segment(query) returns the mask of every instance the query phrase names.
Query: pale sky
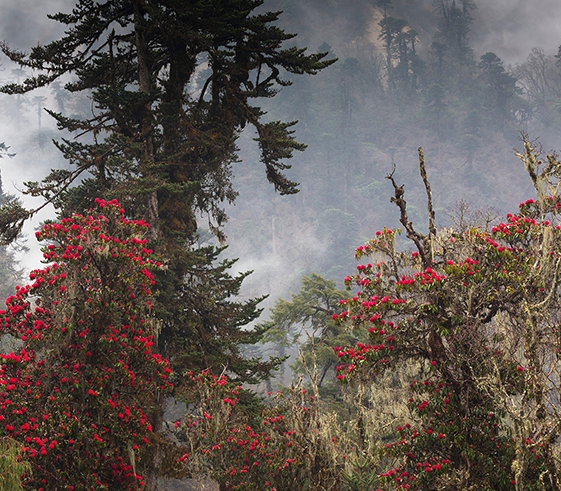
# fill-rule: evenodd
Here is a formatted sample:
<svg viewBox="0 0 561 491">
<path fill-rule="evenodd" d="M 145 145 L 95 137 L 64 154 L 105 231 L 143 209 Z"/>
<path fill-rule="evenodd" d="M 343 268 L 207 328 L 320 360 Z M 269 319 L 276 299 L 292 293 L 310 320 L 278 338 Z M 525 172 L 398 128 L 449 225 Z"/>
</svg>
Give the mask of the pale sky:
<svg viewBox="0 0 561 491">
<path fill-rule="evenodd" d="M 478 8 L 474 13 L 475 20 L 471 37 L 472 42 L 478 53 L 493 51 L 507 64 L 524 61 L 533 47 L 542 47 L 547 54 L 555 54 L 561 42 L 561 0 L 476 0 Z"/>
</svg>

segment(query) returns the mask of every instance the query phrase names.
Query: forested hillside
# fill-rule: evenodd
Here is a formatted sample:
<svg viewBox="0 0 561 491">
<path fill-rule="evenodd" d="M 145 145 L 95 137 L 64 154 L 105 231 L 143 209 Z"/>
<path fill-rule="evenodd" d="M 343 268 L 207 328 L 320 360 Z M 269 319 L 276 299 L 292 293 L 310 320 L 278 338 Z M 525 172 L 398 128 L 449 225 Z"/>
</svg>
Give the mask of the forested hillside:
<svg viewBox="0 0 561 491">
<path fill-rule="evenodd" d="M 297 78 L 263 106 L 272 117 L 299 121 L 298 136 L 309 148 L 295 157 L 290 175 L 301 184 L 301 193 L 283 200 L 260 184 L 252 163 L 258 159 L 251 151 L 251 134 L 243 134 L 242 162 L 234 169 L 241 196 L 232 209 L 226 231 L 231 240 L 233 257 L 241 257 L 242 268 L 258 270 L 251 283 L 253 295 L 264 289 L 284 295 L 298 283 L 301 274 L 313 271 L 339 282 L 353 265 L 348 259 L 354 247 L 370 238 L 373 230 L 397 225 L 389 200 L 391 189 L 384 177 L 397 164 L 397 176 L 410 195 L 411 214 L 417 219 L 423 216 L 422 188 L 416 180 L 416 147 L 423 145 L 435 195 L 435 205 L 441 226 L 450 223 L 448 215 L 462 200 L 476 208 L 490 208 L 504 213 L 517 206 L 519 197 L 532 193 L 529 182 L 512 149 L 521 149 L 520 132 L 539 139 L 547 151 L 557 148 L 559 139 L 561 76 L 557 38 L 550 45 L 528 50 L 516 65 L 507 66 L 493 51 L 478 51 L 471 45 L 472 31 L 483 47 L 482 39 L 497 35 L 484 29 L 498 18 L 484 18 L 489 12 L 475 2 L 392 1 L 310 2 L 271 1 L 269 7 L 285 11 L 279 22 L 288 32 L 298 32 L 297 41 L 314 49 L 327 50 L 339 59 L 336 65 L 312 78 Z"/>
</svg>

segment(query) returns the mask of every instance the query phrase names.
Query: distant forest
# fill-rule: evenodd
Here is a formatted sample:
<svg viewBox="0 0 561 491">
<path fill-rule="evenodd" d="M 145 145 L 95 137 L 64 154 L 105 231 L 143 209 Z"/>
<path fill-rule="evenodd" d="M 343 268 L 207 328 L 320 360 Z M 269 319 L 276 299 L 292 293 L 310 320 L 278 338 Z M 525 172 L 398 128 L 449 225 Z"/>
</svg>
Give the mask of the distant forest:
<svg viewBox="0 0 561 491">
<path fill-rule="evenodd" d="M 470 41 L 478 7 L 474 1 L 322 1 L 271 0 L 264 5 L 269 9 L 284 11 L 279 23 L 287 32 L 299 33 L 293 42 L 338 58 L 338 63 L 314 77 L 294 77 L 290 86 L 282 88 L 277 96 L 261 105 L 275 119 L 298 120 L 296 138 L 308 145 L 307 151 L 294 155 L 290 176 L 302 184 L 299 195 L 282 199 L 260 182 L 256 155 L 251 153 L 251 135 L 242 135 L 242 162 L 233 168 L 241 192 L 226 229 L 232 244 L 232 255 L 254 258 L 252 262 L 241 259 L 248 269 L 257 269 L 253 293 L 258 292 L 261 266 L 271 289 L 295 287 L 302 273 L 315 271 L 339 282 L 353 266 L 352 249 L 370 238 L 373 230 L 396 225 L 397 217 L 389 200 L 392 188 L 384 177 L 397 165 L 396 178 L 403 183 L 410 197 L 411 214 L 416 218 L 425 217 L 424 192 L 417 180 L 417 147 L 424 146 L 439 223 L 445 226 L 461 201 L 475 209 L 484 207 L 507 213 L 518 205 L 517 196 L 532 193 L 529 181 L 513 149 L 522 149 L 521 133 L 538 139 L 546 150 L 555 150 L 559 143 L 561 116 L 561 53 L 557 45 L 533 49 L 521 63 L 508 68 L 494 52 L 475 52 Z M 276 268 L 280 272 L 273 281 L 270 273 Z M 287 265 L 294 274 L 285 275 Z"/>
</svg>

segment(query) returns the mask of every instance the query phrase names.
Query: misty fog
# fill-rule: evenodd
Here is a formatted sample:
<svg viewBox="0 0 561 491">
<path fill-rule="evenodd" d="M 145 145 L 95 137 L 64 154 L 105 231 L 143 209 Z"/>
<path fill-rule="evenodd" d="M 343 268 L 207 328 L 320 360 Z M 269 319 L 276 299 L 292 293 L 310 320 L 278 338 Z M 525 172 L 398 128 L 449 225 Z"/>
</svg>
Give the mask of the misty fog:
<svg viewBox="0 0 561 491">
<path fill-rule="evenodd" d="M 528 130 L 532 137 L 540 136 L 547 150 L 559 148 L 559 119 L 548 125 L 526 122 L 517 129 L 511 120 L 498 138 L 485 139 L 483 134 L 464 155 L 458 155 L 458 147 L 447 134 L 447 123 L 441 130 L 418 115 L 410 115 L 389 92 L 384 73 L 384 50 L 379 25 L 382 14 L 373 1 L 266 0 L 262 9 L 284 11 L 280 27 L 298 33 L 297 42 L 313 51 L 327 47 L 340 61 L 319 75 L 296 81 L 273 99 L 262 102 L 271 119 L 299 120 L 295 137 L 310 147 L 294 156 L 289 177 L 300 182 L 300 194 L 280 198 L 264 178 L 252 132 L 245 131 L 240 141 L 240 162 L 234 166 L 235 184 L 240 193 L 237 203 L 227 209 L 230 219 L 226 227 L 230 257 L 239 257 L 237 269 L 256 271 L 246 282 L 243 295 L 271 294 L 267 304 L 298 289 L 301 275 L 314 271 L 340 282 L 354 268 L 353 249 L 385 225 L 398 226 L 396 211 L 389 202 L 391 187 L 384 177 L 396 163 L 396 178 L 404 183 L 412 214 L 421 229 L 425 227 L 424 199 L 417 172 L 417 146 L 424 146 L 440 224 L 446 224 L 451 210 L 461 198 L 476 207 L 490 207 L 500 212 L 512 211 L 520 200 L 533 195 L 524 171 L 511 150 L 517 145 L 517 130 Z M 1 117 L 0 138 L 16 155 L 13 159 L 3 158 L 0 162 L 5 193 L 17 194 L 24 181 L 41 179 L 49 169 L 67 165 L 50 141 L 59 136 L 53 121 L 45 112 L 39 120 L 40 107 L 85 115 L 92 109 L 87 95 L 64 94 L 59 86 L 20 96 L 0 96 Z M 498 54 L 509 74 L 525 61 L 533 48 L 541 47 L 545 55 L 552 57 L 561 43 L 561 3 L 554 0 L 477 0 L 469 36 L 475 64 L 486 51 Z M 0 20 L 0 37 L 13 48 L 24 49 L 56 39 L 64 30 L 58 23 L 47 19 L 46 14 L 71 9 L 73 1 L 11 0 L 3 2 L 3 14 Z M 405 19 L 418 34 L 417 52 L 428 61 L 431 42 L 438 21 L 431 0 L 395 0 L 391 15 Z M 53 212 L 47 209 L 25 228 L 31 253 L 21 258 L 26 270 L 37 266 L 40 256 L 32 234 L 35 226 Z M 0 78 L 3 83 L 18 81 L 17 66 L 2 58 Z M 463 131 L 458 121 L 452 121 L 458 134 Z M 455 108 L 448 105 L 449 117 L 453 119 Z M 423 89 L 419 89 L 417 98 L 424 97 Z"/>
</svg>

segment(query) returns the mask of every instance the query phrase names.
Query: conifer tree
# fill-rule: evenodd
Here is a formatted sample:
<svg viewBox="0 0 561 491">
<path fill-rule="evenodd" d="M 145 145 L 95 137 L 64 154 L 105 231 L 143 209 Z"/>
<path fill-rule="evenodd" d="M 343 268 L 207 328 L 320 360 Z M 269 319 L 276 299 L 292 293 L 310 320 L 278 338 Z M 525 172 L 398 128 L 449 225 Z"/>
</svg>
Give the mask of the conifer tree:
<svg viewBox="0 0 561 491">
<path fill-rule="evenodd" d="M 338 359 L 332 347 L 355 342 L 354 338 L 342 329 L 331 317 L 339 311 L 339 301 L 346 298 L 346 292 L 336 288 L 336 283 L 312 272 L 310 275 L 302 277 L 302 287 L 297 293 L 292 295 L 290 301 L 278 299 L 271 313 L 271 319 L 262 325 L 267 330 L 265 340 L 274 342 L 280 345 L 280 354 L 285 356 L 287 347 L 300 342 L 304 362 L 311 366 L 316 363 L 319 369 L 317 384 L 319 388 L 328 386 L 322 395 L 326 395 L 331 389 L 329 383 L 335 381 L 335 368 Z M 296 372 L 301 373 L 302 369 Z"/>
<path fill-rule="evenodd" d="M 230 182 L 232 162 L 236 159 L 236 138 L 248 123 L 255 127 L 267 178 L 281 194 L 297 193 L 297 184 L 289 180 L 282 172 L 290 167 L 282 161 L 305 146 L 294 141 L 291 128 L 296 122 L 264 122 L 261 109 L 251 104 L 251 99 L 274 96 L 281 87 L 291 84 L 281 73 L 312 74 L 335 61 L 322 61 L 324 54 L 305 55 L 305 50 L 294 47 L 283 49 L 282 43 L 295 37 L 272 25 L 280 13 L 250 14 L 263 2 L 259 0 L 200 1 L 185 5 L 181 2 L 156 2 L 137 0 L 95 4 L 81 0 L 71 14 L 57 14 L 50 17 L 69 26 L 66 36 L 45 46 L 38 46 L 28 55 L 4 47 L 4 51 L 14 62 L 41 71 L 41 75 L 2 88 L 7 93 L 21 93 L 54 81 L 66 73 L 75 73 L 78 78 L 65 86 L 70 91 L 92 90 L 96 110 L 87 122 L 71 119 L 54 112 L 61 128 L 92 134 L 96 142 L 92 144 L 65 141 L 60 146 L 77 171 L 53 173 L 43 182 L 30 185 L 29 190 L 53 200 L 56 195 L 61 206 L 73 205 L 93 191 L 91 181 L 72 194 L 73 200 L 64 194 L 70 184 L 86 171 L 91 173 L 99 190 L 130 195 L 129 188 L 134 186 L 137 206 L 162 234 L 179 234 L 192 239 L 196 229 L 195 212 L 209 213 L 211 227 L 219 234 L 225 217 L 219 203 L 234 200 L 235 194 Z"/>
<path fill-rule="evenodd" d="M 0 301 L 4 301 L 13 292 L 14 288 L 22 278 L 22 271 L 18 266 L 14 251 L 4 246 L 0 248 Z M 1 175 L 0 173 L 0 205 L 12 200 L 14 198 L 4 193 Z M 0 158 L 7 157 L 12 158 L 15 154 L 9 152 L 9 146 L 2 142 L 0 145 Z M 19 246 L 21 250 L 26 250 L 25 246 Z"/>
<path fill-rule="evenodd" d="M 383 39 L 384 44 L 384 48 L 386 52 L 386 68 L 388 72 L 388 77 L 391 81 L 392 58 L 391 51 L 391 47 L 393 39 L 393 33 L 389 27 L 393 18 L 388 16 L 388 9 L 392 9 L 392 0 L 378 0 L 377 3 L 378 6 L 383 9 L 383 18 L 379 24 L 382 29 L 379 37 Z"/>
<path fill-rule="evenodd" d="M 487 107 L 491 108 L 494 114 L 494 118 L 497 118 L 500 127 L 502 127 L 511 114 L 509 114 L 509 103 L 518 90 L 516 86 L 517 79 L 507 72 L 504 67 L 502 60 L 494 53 L 489 52 L 481 56 L 478 66 L 481 72 L 486 85 Z"/>
<path fill-rule="evenodd" d="M 258 340 L 262 332 L 241 328 L 256 317 L 259 299 L 240 303 L 230 299 L 238 293 L 244 275 L 233 277 L 228 273 L 231 262 L 214 265 L 221 250 L 211 247 L 195 250 L 191 247 L 197 236 L 197 213 L 209 216 L 209 228 L 223 241 L 222 225 L 227 220 L 222 203 L 235 201 L 236 193 L 231 184 L 232 165 L 236 160 L 236 140 L 246 125 L 254 126 L 267 178 L 281 194 L 297 193 L 297 185 L 283 173 L 290 166 L 283 161 L 305 146 L 293 140 L 293 122 L 264 121 L 264 112 L 251 100 L 272 97 L 283 87 L 291 84 L 282 74 L 313 74 L 336 61 L 324 59 L 325 53 L 309 54 L 295 46 L 284 48 L 283 43 L 295 37 L 274 26 L 279 12 L 253 13 L 263 0 L 212 0 L 180 1 L 126 0 L 98 2 L 79 0 L 72 12 L 49 16 L 67 26 L 64 37 L 47 45 L 34 47 L 28 55 L 5 46 L 1 48 L 12 60 L 39 73 L 20 84 L 5 85 L 3 92 L 18 94 L 52 83 L 70 73 L 75 78 L 64 87 L 71 92 L 92 91 L 93 109 L 90 119 L 79 120 L 51 111 L 60 128 L 88 137 L 62 141 L 57 144 L 71 164 L 70 170 L 54 170 L 43 181 L 27 183 L 27 192 L 53 203 L 63 217 L 88 208 L 95 197 L 120 200 L 133 216 L 141 216 L 151 223 L 151 242 L 160 255 L 168 258 L 167 271 L 160 274 L 161 293 L 156 308 L 163 321 L 158 350 L 173 362 L 176 390 L 180 392 L 182 374 L 188 370 L 209 369 L 214 372 L 225 370 L 242 383 L 266 377 L 276 361 L 245 360 L 239 346 Z M 5 242 L 14 240 L 26 219 L 36 213 L 11 200 L 0 212 L 0 231 Z M 163 406 L 150 417 L 156 433 L 162 430 Z M 160 467 L 161 453 L 155 452 L 153 468 Z M 156 476 L 147 476 L 148 488 L 152 487 Z"/>
<path fill-rule="evenodd" d="M 471 13 L 477 7 L 473 0 L 441 0 L 433 0 L 433 4 L 439 16 L 439 29 L 435 36 L 435 41 L 440 42 L 447 46 L 455 60 L 463 65 L 468 64 L 472 61 L 472 50 L 469 45 L 469 34 L 470 26 L 473 20 Z"/>
</svg>

